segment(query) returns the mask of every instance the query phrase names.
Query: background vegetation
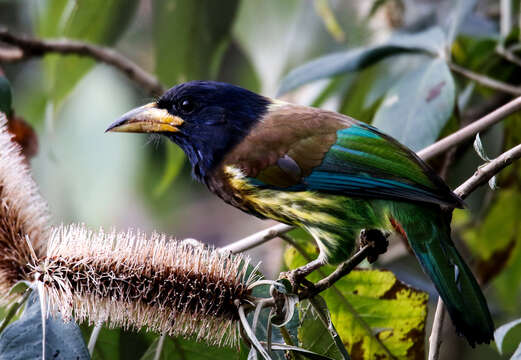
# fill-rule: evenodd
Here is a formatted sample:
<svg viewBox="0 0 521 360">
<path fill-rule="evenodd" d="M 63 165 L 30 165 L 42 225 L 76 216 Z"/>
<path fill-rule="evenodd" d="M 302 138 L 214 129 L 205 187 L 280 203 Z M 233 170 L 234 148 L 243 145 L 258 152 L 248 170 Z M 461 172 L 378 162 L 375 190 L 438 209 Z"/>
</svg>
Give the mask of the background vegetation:
<svg viewBox="0 0 521 360">
<path fill-rule="evenodd" d="M 24 34 L 43 39 L 70 38 L 113 48 L 156 76 L 166 88 L 191 79 L 214 79 L 233 83 L 272 97 L 279 95 L 290 101 L 336 110 L 379 127 L 416 151 L 418 151 L 521 95 L 521 58 L 519 1 L 462 1 L 392 0 L 357 1 L 241 0 L 214 1 L 42 0 L 4 0 L 0 2 L 0 24 L 14 34 Z M 153 93 L 112 66 L 74 55 L 25 53 L 21 62 L 0 51 L 0 65 L 12 91 L 12 116 L 33 126 L 38 136 L 27 140 L 38 153 L 30 162 L 35 178 L 50 205 L 54 223 L 83 222 L 90 226 L 140 227 L 221 246 L 272 225 L 248 216 L 218 200 L 191 180 L 189 167 L 179 148 L 156 138 L 102 133 L 122 112 L 153 99 Z M 352 358 L 423 358 L 437 296 L 435 290 L 403 243 L 396 239 L 375 265 L 364 263 L 364 267 L 391 271 L 354 272 L 337 285 L 346 296 L 338 298 L 331 289 L 323 294 L 335 326 Z M 493 185 L 476 190 L 467 200 L 468 209 L 455 212 L 453 226 L 458 245 L 472 262 L 479 279 L 487 284 L 485 292 L 497 327 L 521 317 L 521 246 L 519 214 L 521 210 L 521 168 L 515 163 L 500 174 Z M 478 166 L 521 142 L 521 117 L 516 113 L 480 135 L 481 150 L 475 151 L 472 140 L 462 143 L 430 161 L 454 188 L 474 173 Z M 102 329 L 93 358 L 104 359 L 153 358 L 157 343 L 156 334 Z M 445 323 L 441 358 L 508 359 L 521 340 L 521 329 L 513 325 L 499 352 L 495 343 L 472 349 L 456 335 L 450 322 Z M 278 238 L 249 252 L 253 258 L 264 261 L 261 268 L 267 278 L 276 278 L 281 269 L 302 264 L 305 258 Z M 330 338 L 307 342 L 326 332 L 317 321 L 305 321 L 314 311 L 306 302 L 299 309 L 300 322 L 299 343 L 304 347 L 335 359 L 343 357 Z M 195 359 L 241 357 L 234 351 L 207 348 L 184 339 L 166 339 L 162 359 Z M 312 258 L 316 251 L 305 234 L 293 230 L 290 237 Z M 408 294 L 398 302 L 383 296 L 394 285 Z M 425 324 L 425 293 L 429 294 L 428 318 Z M 427 91 L 431 99 L 425 103 L 418 98 Z M 82 327 L 86 339 L 92 330 Z M 403 286 L 397 279 L 419 290 Z"/>
</svg>

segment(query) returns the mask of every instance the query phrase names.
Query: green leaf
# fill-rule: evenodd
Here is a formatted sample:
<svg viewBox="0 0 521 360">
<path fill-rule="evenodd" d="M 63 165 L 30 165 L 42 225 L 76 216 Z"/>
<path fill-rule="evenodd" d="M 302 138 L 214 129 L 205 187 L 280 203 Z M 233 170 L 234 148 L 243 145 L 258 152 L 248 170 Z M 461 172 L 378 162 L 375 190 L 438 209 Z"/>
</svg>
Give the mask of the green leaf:
<svg viewBox="0 0 521 360">
<path fill-rule="evenodd" d="M 299 310 L 300 325 L 298 330 L 299 344 L 303 347 L 317 353 L 325 355 L 337 360 L 344 360 L 350 358 L 331 320 L 330 314 L 326 303 L 320 296 L 316 296 L 312 301 L 306 300 L 300 302 L 298 306 Z"/>
<path fill-rule="evenodd" d="M 158 197 L 164 194 L 180 172 L 184 164 L 185 158 L 183 151 L 176 145 L 169 140 L 166 144 L 167 153 L 166 156 L 166 167 L 164 171 L 163 176 L 159 183 L 155 189 L 154 194 L 155 197 Z"/>
<path fill-rule="evenodd" d="M 13 360 L 40 359 L 42 356 L 42 320 L 40 302 L 36 291 L 33 291 L 28 300 L 23 314 L 20 319 L 12 323 L 4 330 L 0 336 L 0 360 Z M 72 321 L 65 323 L 60 317 L 54 318 L 51 317 L 46 320 L 46 336 L 45 340 L 46 358 L 56 358 L 86 360 L 90 359 L 87 349 L 82 337 L 80 328 Z"/>
<path fill-rule="evenodd" d="M 453 78 L 447 65 L 443 59 L 434 59 L 429 61 L 404 77 L 393 87 L 388 91 L 373 120 L 373 125 L 409 147 L 413 150 L 417 151 L 435 142 L 453 112 L 455 101 L 455 86 Z"/>
<path fill-rule="evenodd" d="M 320 16 L 327 30 L 331 35 L 337 42 L 344 42 L 346 37 L 344 31 L 338 22 L 334 13 L 334 12 L 329 4 L 328 0 L 314 0 L 314 6 L 318 16 Z"/>
<path fill-rule="evenodd" d="M 447 38 L 447 42 L 449 46 L 453 43 L 458 34 L 461 25 L 465 19 L 467 15 L 469 15 L 475 6 L 476 6 L 477 0 L 457 0 L 455 8 L 451 13 L 450 25 L 448 29 Z"/>
<path fill-rule="evenodd" d="M 154 14 L 156 61 L 156 67 L 155 71 L 162 82 L 170 86 L 178 83 L 196 79 L 211 79 L 216 77 L 222 55 L 228 43 L 230 30 L 238 7 L 238 0 L 219 1 L 205 0 L 198 1 L 186 0 L 166 0 L 164 1 L 153 2 Z"/>
<path fill-rule="evenodd" d="M 370 122 L 374 113 L 376 107 L 373 102 L 378 99 L 369 99 L 369 95 L 373 89 L 375 82 L 377 82 L 379 77 L 384 77 L 386 76 L 384 68 L 378 64 L 362 70 L 356 74 L 356 77 L 343 96 L 339 111 L 362 121 Z M 372 104 L 370 100 L 373 100 Z"/>
<path fill-rule="evenodd" d="M 434 27 L 425 31 L 411 34 L 405 33 L 395 34 L 384 44 L 360 48 L 351 49 L 343 52 L 335 53 L 313 60 L 292 70 L 281 82 L 278 95 L 284 94 L 298 87 L 313 81 L 338 75 L 343 73 L 357 71 L 375 63 L 389 56 L 409 52 L 426 53 L 437 57 L 443 50 L 445 43 L 445 36 L 440 28 Z"/>
<path fill-rule="evenodd" d="M 215 79 L 219 73 L 221 60 L 228 46 L 231 28 L 238 6 L 239 0 L 230 0 L 223 2 L 208 0 L 195 1 L 189 0 L 166 0 L 153 2 L 156 61 L 155 71 L 161 81 L 169 86 L 186 81 L 200 79 Z M 161 196 L 173 182 L 182 168 L 185 158 L 181 150 L 169 142 L 167 146 L 167 159 L 166 166 L 161 180 L 154 192 L 155 197 Z"/>
<path fill-rule="evenodd" d="M 301 9 L 307 4 L 298 0 L 265 0 L 261 1 L 242 1 L 237 18 L 233 28 L 233 33 L 239 44 L 251 60 L 262 83 L 263 92 L 271 95 L 276 89 L 282 73 L 287 65 L 289 55 L 288 48 L 295 46 L 295 35 L 294 30 L 301 15 Z M 304 34 L 298 34 L 302 37 L 309 34 Z M 303 45 L 299 41 L 299 46 Z"/>
<path fill-rule="evenodd" d="M 247 351 L 244 346 L 241 351 L 237 351 L 237 349 L 212 347 L 205 344 L 196 342 L 192 340 L 188 340 L 180 338 L 172 338 L 167 336 L 164 340 L 163 347 L 159 359 L 164 360 L 182 360 L 186 359 L 195 360 L 240 359 L 245 359 L 247 356 Z M 141 360 L 153 360 L 156 353 L 159 342 L 159 336 L 156 339 L 141 358 Z"/>
<path fill-rule="evenodd" d="M 255 92 L 261 92 L 261 82 L 252 63 L 245 53 L 236 41 L 232 41 L 229 46 L 223 57 L 221 69 L 217 78 L 220 81 L 237 85 Z"/>
<path fill-rule="evenodd" d="M 376 270 L 355 270 L 337 282 L 335 288 L 331 288 L 321 293 L 329 308 L 332 320 L 348 352 L 353 359 L 372 359 L 377 358 L 388 359 L 392 356 L 402 359 L 424 359 L 424 341 L 428 294 L 407 286 L 398 280 L 390 271 Z M 287 248 L 285 255 L 285 262 L 289 269 L 304 265 L 307 261 L 293 248 Z M 307 278 L 315 282 L 321 277 L 314 272 Z M 313 244 L 307 243 L 305 249 L 307 253 L 312 252 Z M 323 269 L 324 273 L 329 273 L 335 269 L 331 265 Z"/>
<path fill-rule="evenodd" d="M 120 354 L 119 350 L 120 344 L 120 333 L 123 330 L 117 329 L 110 329 L 103 327 L 100 332 L 98 336 L 92 357 L 92 360 L 114 360 L 120 359 Z M 90 331 L 88 334 L 88 338 L 90 338 Z"/>
<path fill-rule="evenodd" d="M 510 360 L 521 360 L 521 342 L 512 356 L 511 356 Z"/>
<path fill-rule="evenodd" d="M 30 286 L 30 284 L 28 281 L 22 280 L 14 284 L 10 289 L 8 293 L 8 295 L 20 294 L 20 295 L 24 293 Z"/>
<path fill-rule="evenodd" d="M 512 354 L 517 349 L 521 342 L 521 319 L 517 319 L 501 326 L 497 328 L 494 334 L 494 339 L 499 352 L 504 355 Z"/>
<path fill-rule="evenodd" d="M 11 87 L 9 82 L 5 76 L 1 75 L 1 72 L 0 75 L 0 111 L 8 116 L 10 115 L 12 108 L 12 98 Z"/>
<path fill-rule="evenodd" d="M 42 37 L 51 38 L 62 37 L 105 45 L 114 44 L 130 22 L 139 2 L 135 0 L 103 0 L 79 1 L 47 0 L 40 3 L 37 19 L 37 34 Z M 45 71 L 49 85 L 48 93 L 51 100 L 58 106 L 78 82 L 94 65 L 95 61 L 84 57 L 56 55 L 47 55 L 45 59 Z"/>
</svg>

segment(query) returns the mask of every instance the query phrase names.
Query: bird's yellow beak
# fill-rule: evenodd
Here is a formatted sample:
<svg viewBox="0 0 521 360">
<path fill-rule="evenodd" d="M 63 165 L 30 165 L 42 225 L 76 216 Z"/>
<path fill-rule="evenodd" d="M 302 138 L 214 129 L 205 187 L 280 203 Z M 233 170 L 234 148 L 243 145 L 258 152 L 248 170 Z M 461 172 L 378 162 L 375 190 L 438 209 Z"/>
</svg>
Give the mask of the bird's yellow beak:
<svg viewBox="0 0 521 360">
<path fill-rule="evenodd" d="M 126 113 L 108 127 L 105 132 L 121 132 L 144 133 L 170 133 L 179 131 L 178 127 L 184 123 L 184 120 L 179 117 L 170 114 L 167 110 L 157 108 L 157 103 L 150 103 L 132 110 Z"/>
</svg>

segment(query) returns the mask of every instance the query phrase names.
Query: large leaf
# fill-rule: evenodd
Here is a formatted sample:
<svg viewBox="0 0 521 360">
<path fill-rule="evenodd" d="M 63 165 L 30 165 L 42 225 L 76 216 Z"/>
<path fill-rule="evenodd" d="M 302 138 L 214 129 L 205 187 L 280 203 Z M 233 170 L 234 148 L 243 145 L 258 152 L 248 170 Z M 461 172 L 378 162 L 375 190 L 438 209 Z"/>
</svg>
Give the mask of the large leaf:
<svg viewBox="0 0 521 360">
<path fill-rule="evenodd" d="M 14 360 L 37 359 L 42 358 L 42 319 L 40 303 L 36 291 L 33 291 L 28 300 L 23 314 L 20 319 L 9 325 L 0 336 L 0 360 Z M 46 351 L 46 358 L 88 360 L 90 358 L 79 328 L 73 321 L 66 323 L 60 318 L 48 318 L 46 321 L 46 335 L 45 339 Z"/>
<path fill-rule="evenodd" d="M 237 41 L 232 41 L 224 55 L 223 54 L 222 65 L 217 78 L 220 81 L 237 85 L 255 92 L 261 92 L 261 83 L 252 62 L 250 60 L 246 55 L 243 49 L 238 45 Z"/>
<path fill-rule="evenodd" d="M 471 12 L 476 5 L 477 0 L 457 0 L 454 11 L 451 12 L 449 20 L 449 24 L 447 32 L 447 42 L 449 45 L 453 43 L 458 34 L 460 27 L 466 18 Z"/>
<path fill-rule="evenodd" d="M 114 44 L 130 22 L 139 2 L 138 0 L 101 0 L 79 1 L 47 0 L 39 3 L 39 7 L 37 23 L 37 34 L 42 37 L 63 37 L 106 45 Z M 48 90 L 49 97 L 57 106 L 73 88 L 82 77 L 91 69 L 95 62 L 89 58 L 74 56 L 50 55 L 45 58 L 45 70 L 50 86 Z"/>
<path fill-rule="evenodd" d="M 194 1 L 190 0 L 167 0 L 153 2 L 154 10 L 155 54 L 155 71 L 161 81 L 169 87 L 185 81 L 201 79 L 215 79 L 218 75 L 222 58 L 228 45 L 230 31 L 238 6 L 239 0 L 230 0 L 222 2 L 209 0 Z M 166 166 L 161 180 L 155 190 L 155 197 L 163 195 L 178 175 L 184 163 L 185 158 L 179 148 L 170 143 L 166 145 L 167 155 Z"/>
<path fill-rule="evenodd" d="M 205 0 L 198 1 L 186 0 L 164 0 L 166 1 L 153 2 L 154 14 L 156 61 L 156 72 L 162 82 L 169 86 L 190 80 L 215 78 L 219 68 L 220 61 L 229 40 L 229 34 L 238 5 L 238 0 L 219 1 Z"/>
<path fill-rule="evenodd" d="M 321 293 L 329 308 L 333 322 L 352 359 L 372 359 L 377 358 L 386 359 L 394 357 L 402 359 L 424 359 L 424 342 L 428 295 L 401 283 L 390 271 L 374 270 L 355 270 L 335 284 L 335 288 L 331 288 Z M 307 262 L 294 248 L 288 248 L 285 254 L 285 261 L 288 267 L 293 268 L 303 265 Z M 313 281 L 317 281 L 320 276 L 314 273 L 308 278 Z M 305 248 L 307 252 L 312 252 L 312 245 L 308 243 Z M 334 268 L 330 266 L 324 269 L 326 273 L 331 272 Z"/>
<path fill-rule="evenodd" d="M 415 151 L 419 150 L 433 143 L 437 138 L 453 112 L 455 101 L 455 87 L 453 78 L 447 65 L 443 59 L 437 58 L 427 62 L 418 69 L 405 76 L 393 87 L 387 93 L 373 120 L 373 125 L 395 138 Z"/>
<path fill-rule="evenodd" d="M 123 330 L 117 329 L 110 329 L 103 327 L 100 332 L 98 336 L 92 356 L 92 360 L 116 360 L 120 359 L 119 345 L 122 340 L 120 337 L 120 332 Z M 92 331 L 89 331 L 86 338 L 89 339 Z M 123 344 L 124 347 L 127 344 Z"/>
<path fill-rule="evenodd" d="M 299 344 L 303 347 L 317 353 L 325 355 L 337 360 L 346 360 L 350 358 L 331 320 L 331 317 L 326 303 L 320 296 L 316 296 L 314 299 L 301 301 L 299 304 L 299 311 L 300 325 L 298 330 Z"/>
<path fill-rule="evenodd" d="M 154 191 L 154 196 L 157 198 L 163 195 L 167 191 L 169 187 L 175 179 L 179 174 L 183 166 L 185 157 L 183 152 L 180 147 L 176 146 L 173 142 L 168 141 L 165 144 L 167 152 L 166 161 L 166 167 L 164 171 L 163 176 Z"/>
<path fill-rule="evenodd" d="M 373 103 L 379 99 L 375 98 L 369 99 L 374 83 L 377 82 L 379 77 L 386 78 L 385 67 L 378 64 L 358 72 L 355 79 L 343 96 L 342 102 L 338 111 L 360 120 L 367 122 L 371 122 L 372 116 L 376 107 Z"/>
<path fill-rule="evenodd" d="M 426 53 L 436 57 L 442 52 L 445 44 L 445 36 L 440 28 L 434 27 L 422 32 L 409 34 L 410 33 L 402 33 L 394 35 L 384 44 L 352 49 L 342 52 L 330 54 L 307 63 L 291 71 L 281 82 L 278 94 L 280 95 L 305 84 L 320 79 L 327 78 L 347 72 L 357 71 L 385 58 L 392 55 L 400 54 L 406 52 L 417 52 Z"/>
<path fill-rule="evenodd" d="M 290 47 L 295 51 L 296 44 L 293 40 L 292 34 L 300 15 L 304 2 L 296 0 L 265 0 L 261 1 L 242 1 L 233 32 L 240 45 L 251 60 L 262 82 L 264 93 L 272 96 L 290 55 L 288 51 Z M 305 41 L 303 34 L 299 34 L 298 44 L 300 48 Z"/>
</svg>

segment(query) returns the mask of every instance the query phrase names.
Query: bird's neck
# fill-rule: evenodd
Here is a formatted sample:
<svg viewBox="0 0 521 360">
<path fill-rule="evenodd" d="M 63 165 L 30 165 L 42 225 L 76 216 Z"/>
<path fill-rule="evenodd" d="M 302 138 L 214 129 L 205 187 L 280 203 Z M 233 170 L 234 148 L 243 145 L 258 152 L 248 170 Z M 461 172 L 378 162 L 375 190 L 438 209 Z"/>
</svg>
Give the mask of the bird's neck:
<svg viewBox="0 0 521 360">
<path fill-rule="evenodd" d="M 210 151 L 206 151 L 206 146 L 203 142 L 195 144 L 194 139 L 189 139 L 185 137 L 176 136 L 170 139 L 182 149 L 187 156 L 192 168 L 192 175 L 198 182 L 205 182 L 204 179 L 212 168 L 214 168 L 216 162 L 215 155 Z"/>
</svg>

